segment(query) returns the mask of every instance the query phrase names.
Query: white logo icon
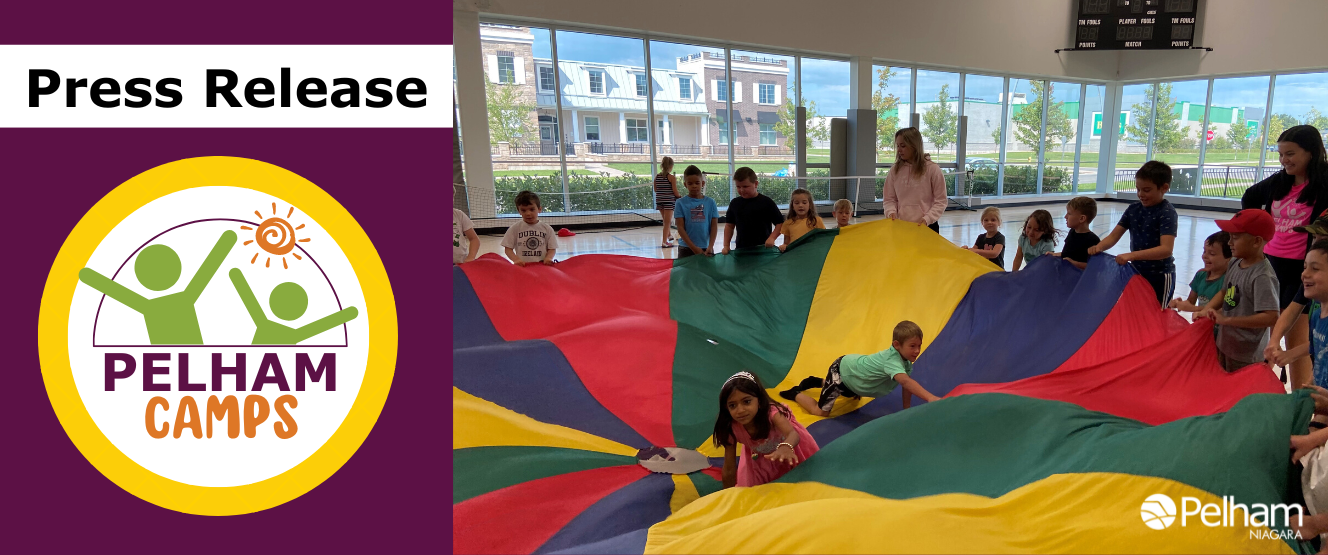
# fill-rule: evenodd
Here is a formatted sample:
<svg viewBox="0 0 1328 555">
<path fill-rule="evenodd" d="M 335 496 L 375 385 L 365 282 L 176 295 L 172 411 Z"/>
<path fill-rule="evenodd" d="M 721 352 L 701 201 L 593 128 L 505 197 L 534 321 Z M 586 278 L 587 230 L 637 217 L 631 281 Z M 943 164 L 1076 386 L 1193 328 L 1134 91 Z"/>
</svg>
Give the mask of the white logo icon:
<svg viewBox="0 0 1328 555">
<path fill-rule="evenodd" d="M 1164 494 L 1153 494 L 1146 498 L 1141 507 L 1141 518 L 1149 528 L 1156 530 L 1162 530 L 1170 526 L 1174 521 L 1177 514 L 1176 505 L 1170 497 Z"/>
</svg>

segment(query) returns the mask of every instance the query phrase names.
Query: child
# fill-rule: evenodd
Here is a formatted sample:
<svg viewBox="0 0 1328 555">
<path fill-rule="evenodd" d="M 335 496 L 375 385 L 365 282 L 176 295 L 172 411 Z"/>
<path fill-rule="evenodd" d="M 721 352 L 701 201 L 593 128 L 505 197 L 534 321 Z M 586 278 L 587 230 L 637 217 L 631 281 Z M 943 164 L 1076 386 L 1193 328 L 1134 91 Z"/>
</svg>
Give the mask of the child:
<svg viewBox="0 0 1328 555">
<path fill-rule="evenodd" d="M 1293 298 L 1282 311 L 1271 333 L 1269 343 L 1265 350 L 1265 359 L 1274 362 L 1278 365 L 1285 366 L 1284 360 L 1288 363 L 1293 361 L 1282 356 L 1282 340 L 1303 317 L 1308 324 L 1309 301 L 1305 295 L 1303 283 L 1297 290 Z M 1295 227 L 1294 232 L 1311 234 L 1314 243 L 1328 238 L 1328 216 L 1320 216 L 1312 225 Z M 1292 372 L 1294 380 L 1293 389 L 1312 380 L 1312 368 L 1309 372 Z M 1306 336 L 1308 339 L 1308 329 L 1306 325 Z"/>
<path fill-rule="evenodd" d="M 479 253 L 480 246 L 478 237 L 471 221 L 464 212 L 454 207 L 453 222 L 454 248 L 454 265 L 473 261 Z"/>
<path fill-rule="evenodd" d="M 501 243 L 508 258 L 512 260 L 516 265 L 524 267 L 527 263 L 541 262 L 546 265 L 553 265 L 554 252 L 557 247 L 557 238 L 553 229 L 548 225 L 539 221 L 539 214 L 541 210 L 540 200 L 537 194 L 529 191 L 521 191 L 516 197 L 515 202 L 523 220 L 514 224 L 506 232 Z"/>
<path fill-rule="evenodd" d="M 1057 255 L 1069 261 L 1077 268 L 1081 270 L 1086 269 L 1089 256 L 1088 249 L 1100 243 L 1100 238 L 1089 229 L 1089 225 L 1096 215 L 1097 209 L 1096 203 L 1092 198 L 1081 196 L 1072 199 L 1067 203 L 1065 219 L 1066 224 L 1069 229 L 1063 251 Z"/>
<path fill-rule="evenodd" d="M 764 245 L 768 248 L 774 247 L 775 241 L 779 235 L 784 218 L 774 201 L 768 197 L 757 192 L 758 182 L 755 171 L 748 167 L 740 167 L 733 175 L 738 197 L 731 200 L 725 218 L 724 246 L 721 253 L 728 255 L 735 228 L 737 232 L 737 243 L 736 248 L 740 249 Z"/>
<path fill-rule="evenodd" d="M 786 250 L 789 245 L 814 229 L 825 229 L 824 223 L 815 210 L 813 199 L 809 190 L 799 188 L 793 191 L 790 198 L 790 206 L 788 214 L 782 227 L 784 241 L 780 248 L 781 252 Z"/>
<path fill-rule="evenodd" d="M 749 487 L 764 484 L 779 478 L 794 466 L 805 460 L 819 450 L 817 443 L 786 406 L 772 400 L 757 377 L 746 371 L 731 376 L 724 384 L 720 392 L 718 416 L 713 433 L 713 441 L 716 447 L 723 446 L 725 451 L 722 473 L 723 487 Z M 738 458 L 736 452 L 738 444 L 742 444 L 742 458 Z"/>
<path fill-rule="evenodd" d="M 713 244 L 717 236 L 718 215 L 717 206 L 713 199 L 704 196 L 704 178 L 701 170 L 696 165 L 689 165 L 684 172 L 684 183 L 689 195 L 679 198 L 675 203 L 675 212 L 677 216 L 677 226 L 682 243 L 678 258 L 696 255 L 713 256 Z"/>
<path fill-rule="evenodd" d="M 677 246 L 672 240 L 671 231 L 676 200 L 682 196 L 677 187 L 676 178 L 672 173 L 674 162 L 671 157 L 666 156 L 661 159 L 661 172 L 656 175 L 653 183 L 657 210 L 660 212 L 663 225 L 661 248 L 671 248 Z"/>
<path fill-rule="evenodd" d="M 1002 223 L 999 208 L 990 205 L 984 209 L 981 215 L 981 223 L 986 232 L 977 238 L 973 247 L 961 247 L 990 260 L 1004 271 L 1004 253 L 1005 237 L 999 230 Z"/>
<path fill-rule="evenodd" d="M 883 397 L 890 394 L 896 386 L 903 386 L 903 408 L 910 408 L 912 395 L 916 395 L 931 403 L 939 399 L 911 378 L 912 365 L 920 354 L 923 337 L 922 331 L 918 325 L 910 321 L 901 321 L 894 329 L 891 347 L 871 355 L 850 354 L 841 356 L 832 363 L 824 380 L 811 376 L 803 380 L 798 386 L 779 393 L 782 398 L 794 400 L 811 414 L 818 416 L 829 416 L 836 399 L 842 395 L 857 398 L 862 396 Z M 819 399 L 815 401 L 803 391 L 816 387 L 822 387 Z"/>
<path fill-rule="evenodd" d="M 1018 241 L 1019 246 L 1013 264 L 1012 271 L 1018 271 L 1023 263 L 1030 263 L 1039 256 L 1052 253 L 1056 245 L 1056 237 L 1061 232 L 1053 226 L 1051 214 L 1046 210 L 1036 210 L 1026 219 L 1023 230 Z"/>
<path fill-rule="evenodd" d="M 1162 307 L 1166 306 L 1174 291 L 1175 269 L 1172 253 L 1177 231 L 1177 212 L 1163 196 L 1168 192 L 1172 177 L 1172 170 L 1167 164 L 1157 161 L 1148 161 L 1136 173 L 1136 189 L 1140 202 L 1130 205 L 1111 233 L 1097 245 L 1089 249 L 1089 256 L 1106 251 L 1115 246 L 1126 231 L 1130 231 L 1131 252 L 1115 257 L 1118 264 L 1132 263 L 1136 271 L 1151 283 Z"/>
<path fill-rule="evenodd" d="M 838 199 L 834 205 L 833 212 L 838 228 L 842 228 L 851 225 L 851 218 L 853 210 L 853 203 L 847 199 Z"/>
<path fill-rule="evenodd" d="M 1190 284 L 1191 292 L 1188 299 L 1174 298 L 1168 306 L 1179 311 L 1196 312 L 1200 310 L 1221 292 L 1225 274 L 1232 254 L 1229 243 L 1231 237 L 1227 232 L 1219 231 L 1206 238 L 1202 260 L 1204 264 L 1203 268 L 1197 272 Z"/>
<path fill-rule="evenodd" d="M 1274 270 L 1263 254 L 1263 247 L 1274 237 L 1276 224 L 1271 215 L 1259 209 L 1247 209 L 1239 212 L 1230 220 L 1220 220 L 1216 222 L 1219 228 L 1231 234 L 1230 244 L 1233 257 L 1240 262 L 1229 267 L 1224 277 L 1223 294 L 1213 298 L 1194 318 L 1210 318 L 1219 326 L 1217 341 L 1219 362 L 1227 372 L 1232 372 L 1264 360 L 1264 351 L 1269 335 L 1268 330 L 1278 319 L 1278 282 Z"/>
<path fill-rule="evenodd" d="M 1305 297 L 1310 301 L 1309 316 L 1310 342 L 1284 351 L 1275 352 L 1276 363 L 1283 364 L 1307 355 L 1311 357 L 1313 369 L 1313 384 L 1319 387 L 1328 386 L 1328 314 L 1324 314 L 1328 307 L 1328 240 L 1318 240 L 1311 247 L 1306 256 L 1304 270 L 1301 276 Z"/>
</svg>

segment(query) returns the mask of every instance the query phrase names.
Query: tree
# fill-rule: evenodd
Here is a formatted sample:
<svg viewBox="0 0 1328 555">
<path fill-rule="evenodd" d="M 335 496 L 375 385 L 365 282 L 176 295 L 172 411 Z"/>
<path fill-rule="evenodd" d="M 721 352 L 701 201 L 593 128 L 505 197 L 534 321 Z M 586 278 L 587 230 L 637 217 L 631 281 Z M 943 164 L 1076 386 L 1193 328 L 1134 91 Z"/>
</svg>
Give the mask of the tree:
<svg viewBox="0 0 1328 555">
<path fill-rule="evenodd" d="M 486 100 L 488 116 L 488 124 L 491 144 L 506 142 L 514 144 L 522 143 L 526 137 L 537 137 L 530 115 L 536 108 L 535 104 L 527 101 L 522 95 L 522 89 L 518 87 L 491 83 L 486 80 Z"/>
<path fill-rule="evenodd" d="M 1229 127 L 1226 134 L 1226 138 L 1232 148 L 1239 150 L 1248 148 L 1250 141 L 1250 128 L 1244 119 L 1237 118 Z"/>
<path fill-rule="evenodd" d="M 1036 150 L 1042 133 L 1043 117 L 1041 111 L 1044 95 L 1050 95 L 1051 100 L 1055 100 L 1054 85 L 1050 88 L 1045 87 L 1042 81 L 1031 81 L 1033 99 L 1016 113 L 1012 114 L 1011 119 L 1015 126 L 1014 133 L 1016 141 Z M 1046 144 L 1063 146 L 1074 136 L 1073 122 L 1065 110 L 1065 102 L 1049 102 L 1046 117 Z"/>
<path fill-rule="evenodd" d="M 1275 114 L 1270 117 L 1268 126 L 1267 145 L 1272 146 L 1276 145 L 1278 137 L 1287 129 L 1293 126 L 1298 125 L 1298 121 L 1292 116 L 1285 114 Z"/>
<path fill-rule="evenodd" d="M 1147 144 L 1150 125 L 1153 129 L 1153 143 L 1155 152 L 1171 152 L 1181 147 L 1188 134 L 1180 125 L 1180 116 L 1177 106 L 1177 99 L 1172 96 L 1172 86 L 1169 82 L 1159 85 L 1148 85 L 1144 95 L 1150 100 L 1131 106 L 1131 124 L 1127 126 L 1127 135 L 1131 141 L 1142 144 Z M 1154 96 L 1155 87 L 1158 102 L 1156 113 L 1156 122 L 1153 121 L 1152 106 L 1151 100 Z"/>
<path fill-rule="evenodd" d="M 994 143 L 999 146 L 1002 136 L 1003 129 L 1001 125 L 998 124 L 992 132 L 991 137 Z"/>
<path fill-rule="evenodd" d="M 938 103 L 929 108 L 924 114 L 922 119 L 925 136 L 939 149 L 944 149 L 956 142 L 957 126 L 957 116 L 955 111 L 950 107 L 949 100 L 948 84 L 944 84 L 938 94 Z"/>
<path fill-rule="evenodd" d="M 1323 115 L 1316 107 L 1312 106 L 1303 119 L 1305 125 L 1310 125 L 1316 127 L 1322 132 L 1328 131 L 1328 116 Z"/>
<path fill-rule="evenodd" d="M 797 138 L 796 122 L 797 108 L 793 100 L 797 95 L 795 90 L 791 87 L 777 113 L 778 120 L 774 125 L 774 130 L 779 134 L 787 138 Z M 806 105 L 807 139 L 809 144 L 814 141 L 828 141 L 829 131 L 820 122 L 816 103 L 812 100 L 805 100 Z"/>
<path fill-rule="evenodd" d="M 877 112 L 877 133 L 878 145 L 881 150 L 889 151 L 894 148 L 894 136 L 899 127 L 899 116 L 898 112 L 899 100 L 895 94 L 887 94 L 889 79 L 897 73 L 889 66 L 877 70 L 877 86 L 872 99 L 872 108 Z M 895 115 L 886 115 L 891 110 L 895 111 Z"/>
</svg>

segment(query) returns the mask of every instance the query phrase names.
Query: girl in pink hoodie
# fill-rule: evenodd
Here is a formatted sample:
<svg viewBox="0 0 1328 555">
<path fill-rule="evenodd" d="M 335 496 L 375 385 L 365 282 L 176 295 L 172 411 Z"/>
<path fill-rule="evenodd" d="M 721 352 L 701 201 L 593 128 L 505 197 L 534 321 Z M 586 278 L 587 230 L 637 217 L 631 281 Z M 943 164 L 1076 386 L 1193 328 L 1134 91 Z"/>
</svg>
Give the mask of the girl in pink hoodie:
<svg viewBox="0 0 1328 555">
<path fill-rule="evenodd" d="M 883 191 L 884 214 L 887 218 L 904 220 L 928 226 L 939 233 L 938 222 L 948 203 L 946 185 L 941 170 L 923 150 L 923 143 L 921 135 L 917 128 L 910 127 L 898 130 L 895 135 L 896 161 L 885 179 Z"/>
</svg>

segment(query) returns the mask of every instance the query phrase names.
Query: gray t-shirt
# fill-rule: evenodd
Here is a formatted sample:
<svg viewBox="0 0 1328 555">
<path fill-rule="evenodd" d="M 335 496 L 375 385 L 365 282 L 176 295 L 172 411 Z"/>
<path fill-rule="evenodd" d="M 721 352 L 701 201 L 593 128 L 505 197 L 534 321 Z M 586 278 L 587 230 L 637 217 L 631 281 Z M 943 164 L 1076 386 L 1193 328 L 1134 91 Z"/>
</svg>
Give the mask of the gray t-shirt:
<svg viewBox="0 0 1328 555">
<path fill-rule="evenodd" d="M 524 262 L 541 262 L 549 249 L 557 250 L 557 237 L 551 226 L 543 222 L 528 224 L 521 220 L 512 225 L 505 234 L 501 242 L 501 246 L 513 249 Z"/>
<path fill-rule="evenodd" d="M 1247 268 L 1241 268 L 1241 259 L 1234 259 L 1224 277 L 1222 296 L 1222 314 L 1227 317 L 1240 317 L 1251 316 L 1262 312 L 1279 310 L 1279 282 L 1271 265 L 1266 258 Z M 1263 352 L 1269 339 L 1269 328 L 1254 329 L 1220 325 L 1217 341 L 1218 349 L 1229 358 L 1246 362 L 1255 363 L 1264 361 Z"/>
</svg>

